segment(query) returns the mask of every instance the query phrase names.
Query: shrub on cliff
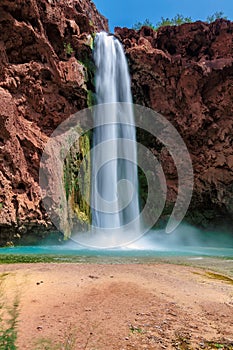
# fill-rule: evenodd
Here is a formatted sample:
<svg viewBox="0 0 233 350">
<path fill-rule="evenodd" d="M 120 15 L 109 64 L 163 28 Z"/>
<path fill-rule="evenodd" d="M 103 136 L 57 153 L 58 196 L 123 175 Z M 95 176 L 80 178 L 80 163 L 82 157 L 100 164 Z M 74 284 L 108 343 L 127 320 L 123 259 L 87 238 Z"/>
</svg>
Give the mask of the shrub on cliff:
<svg viewBox="0 0 233 350">
<path fill-rule="evenodd" d="M 162 17 L 160 21 L 156 24 L 156 29 L 161 28 L 159 27 L 165 26 L 180 25 L 185 23 L 189 23 L 193 22 L 192 18 L 190 17 L 184 17 L 183 15 L 179 14 L 177 14 L 174 18 L 170 18 L 172 19 Z"/>
<path fill-rule="evenodd" d="M 160 27 L 167 26 L 175 26 L 180 25 L 186 23 L 192 23 L 193 21 L 191 17 L 186 17 L 180 14 L 177 14 L 176 16 L 170 19 L 168 18 L 161 17 L 161 20 L 154 25 L 153 24 L 149 19 L 147 19 L 143 22 L 138 22 L 133 25 L 132 29 L 139 30 L 144 26 L 146 26 L 150 27 L 155 30 L 159 29 Z M 207 17 L 206 22 L 211 23 L 220 18 L 227 19 L 227 16 L 224 16 L 224 14 L 221 10 L 220 12 L 216 12 L 212 15 Z"/>
<path fill-rule="evenodd" d="M 140 28 L 143 26 L 148 26 L 155 30 L 156 30 L 161 27 L 164 26 L 180 25 L 184 23 L 188 23 L 192 22 L 192 21 L 191 17 L 184 17 L 183 15 L 179 14 L 178 13 L 175 17 L 170 19 L 168 18 L 161 17 L 161 19 L 155 26 L 149 21 L 151 20 L 147 19 L 143 22 L 138 22 L 135 24 L 134 24 L 132 28 L 136 30 L 142 29 Z"/>
<path fill-rule="evenodd" d="M 152 22 L 149 21 L 149 19 L 147 19 L 143 22 L 138 22 L 133 25 L 132 29 L 136 30 L 140 30 L 143 26 L 147 26 L 150 27 L 155 30 L 156 28 L 157 27 L 153 26 Z"/>
<path fill-rule="evenodd" d="M 216 12 L 212 15 L 207 17 L 206 21 L 209 23 L 211 23 L 218 19 L 228 19 L 226 15 L 225 17 L 224 14 L 221 10 L 220 12 Z"/>
</svg>

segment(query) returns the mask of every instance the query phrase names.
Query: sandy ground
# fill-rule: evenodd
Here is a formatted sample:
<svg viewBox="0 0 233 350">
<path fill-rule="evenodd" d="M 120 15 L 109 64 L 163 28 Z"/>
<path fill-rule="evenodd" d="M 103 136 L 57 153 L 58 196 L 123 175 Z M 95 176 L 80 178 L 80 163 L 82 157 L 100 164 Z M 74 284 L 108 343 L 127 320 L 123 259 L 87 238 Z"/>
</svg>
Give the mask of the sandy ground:
<svg viewBox="0 0 233 350">
<path fill-rule="evenodd" d="M 75 344 L 72 349 L 90 350 L 167 349 L 214 349 L 225 343 L 224 349 L 233 349 L 233 282 L 211 278 L 207 271 L 199 268 L 166 264 L 73 264 L 51 264 L 32 264 L 0 265 L 0 273 L 4 273 L 2 288 L 2 297 L 7 305 L 11 305 L 16 295 L 20 297 L 18 332 L 18 348 L 23 350 L 28 349 L 50 349 L 46 343 L 50 340 L 52 344 L 59 344 L 59 349 L 71 349 L 68 345 L 75 340 Z M 216 343 L 211 345 L 207 341 Z"/>
</svg>

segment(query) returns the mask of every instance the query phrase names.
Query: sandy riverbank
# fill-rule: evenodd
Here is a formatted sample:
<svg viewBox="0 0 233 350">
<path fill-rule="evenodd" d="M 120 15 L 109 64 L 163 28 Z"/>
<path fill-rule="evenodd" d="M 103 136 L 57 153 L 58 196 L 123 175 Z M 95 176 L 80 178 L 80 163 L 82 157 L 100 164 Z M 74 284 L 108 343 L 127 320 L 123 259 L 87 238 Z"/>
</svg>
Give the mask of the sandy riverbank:
<svg viewBox="0 0 233 350">
<path fill-rule="evenodd" d="M 193 267 L 167 264 L 96 264 L 39 264 L 0 265 L 0 273 L 9 273 L 3 277 L 3 298 L 8 305 L 12 305 L 12 301 L 17 294 L 20 298 L 18 332 L 18 346 L 19 350 L 51 349 L 42 344 L 42 339 L 50 340 L 53 344 L 57 343 L 61 344 L 76 339 L 76 343 L 73 349 L 103 350 L 144 349 L 214 349 L 204 341 L 212 341 L 219 344 L 224 344 L 224 339 L 228 341 L 228 346 L 224 349 L 233 349 L 229 344 L 233 339 L 233 282 L 214 278 L 205 270 Z M 65 349 L 59 345 L 59 349 Z M 35 347 L 36 343 L 41 345 Z"/>
</svg>

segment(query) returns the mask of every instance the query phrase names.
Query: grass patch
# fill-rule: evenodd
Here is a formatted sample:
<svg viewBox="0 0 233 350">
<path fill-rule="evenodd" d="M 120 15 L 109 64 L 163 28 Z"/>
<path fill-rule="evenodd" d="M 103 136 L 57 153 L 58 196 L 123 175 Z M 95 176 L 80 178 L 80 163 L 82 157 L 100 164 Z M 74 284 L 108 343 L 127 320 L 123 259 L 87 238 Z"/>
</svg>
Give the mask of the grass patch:
<svg viewBox="0 0 233 350">
<path fill-rule="evenodd" d="M 52 262 L 56 262 L 56 258 L 54 256 L 38 255 L 22 255 L 4 254 L 6 255 L 2 254 L 0 256 L 0 264 L 4 264 L 31 263 L 41 263 Z"/>
<path fill-rule="evenodd" d="M 222 340 L 224 341 L 217 342 L 219 341 L 205 341 L 205 346 L 207 346 L 203 349 L 208 349 L 212 350 L 216 349 L 229 350 L 233 350 L 233 343 L 228 341 Z"/>
</svg>

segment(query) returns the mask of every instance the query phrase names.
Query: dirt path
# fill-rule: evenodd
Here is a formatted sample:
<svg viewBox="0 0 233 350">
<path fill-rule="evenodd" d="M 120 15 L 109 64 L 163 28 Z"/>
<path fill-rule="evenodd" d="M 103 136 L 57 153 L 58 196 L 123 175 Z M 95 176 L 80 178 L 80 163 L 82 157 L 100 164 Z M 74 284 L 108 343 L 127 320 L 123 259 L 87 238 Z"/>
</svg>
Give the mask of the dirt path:
<svg viewBox="0 0 233 350">
<path fill-rule="evenodd" d="M 225 349 L 233 349 L 233 282 L 214 279 L 203 270 L 195 268 L 166 264 L 127 264 L 123 265 L 69 264 L 19 264 L 17 265 L 0 265 L 0 273 L 10 273 L 5 276 L 3 286 L 5 299 L 9 306 L 17 293 L 20 298 L 20 306 L 18 346 L 20 350 L 49 349 L 41 339 L 50 340 L 54 343 L 64 344 L 67 340 L 71 343 L 75 339 L 76 343 L 73 349 L 92 350 L 165 349 L 215 349 L 226 341 Z M 214 342 L 216 345 L 208 345 L 206 341 Z"/>
</svg>

